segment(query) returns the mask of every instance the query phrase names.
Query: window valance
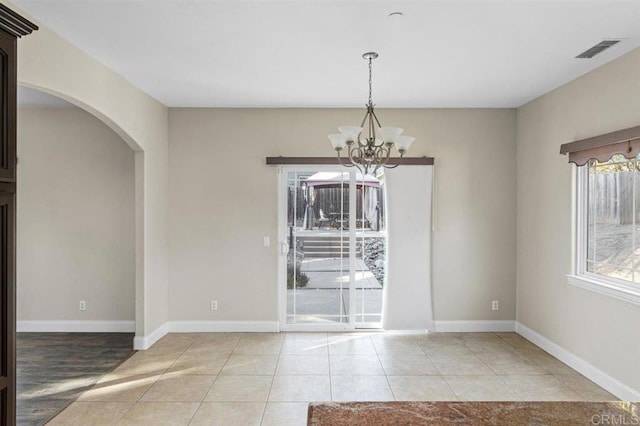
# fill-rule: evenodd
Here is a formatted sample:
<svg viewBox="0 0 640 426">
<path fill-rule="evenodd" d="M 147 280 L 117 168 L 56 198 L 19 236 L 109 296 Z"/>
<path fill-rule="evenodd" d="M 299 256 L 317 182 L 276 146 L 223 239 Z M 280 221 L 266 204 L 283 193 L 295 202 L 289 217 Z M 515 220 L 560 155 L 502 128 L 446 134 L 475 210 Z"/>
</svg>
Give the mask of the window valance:
<svg viewBox="0 0 640 426">
<path fill-rule="evenodd" d="M 613 155 L 620 154 L 629 159 L 635 158 L 640 152 L 640 126 L 629 128 L 564 144 L 561 147 L 560 154 L 568 154 L 569 162 L 573 163 L 579 166 L 585 165 L 589 160 L 594 159 L 603 162 L 610 160 Z"/>
</svg>

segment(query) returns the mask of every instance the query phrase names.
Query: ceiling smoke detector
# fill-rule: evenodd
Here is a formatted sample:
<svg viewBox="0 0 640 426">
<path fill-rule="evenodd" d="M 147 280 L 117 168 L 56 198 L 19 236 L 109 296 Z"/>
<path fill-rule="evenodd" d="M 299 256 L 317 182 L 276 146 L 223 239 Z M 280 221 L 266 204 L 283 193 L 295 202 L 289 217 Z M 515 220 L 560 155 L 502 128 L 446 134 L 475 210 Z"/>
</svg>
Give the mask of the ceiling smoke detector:
<svg viewBox="0 0 640 426">
<path fill-rule="evenodd" d="M 576 58 L 585 59 L 590 59 L 597 55 L 601 53 L 605 50 L 620 42 L 622 40 L 605 40 L 588 49 L 580 54 L 576 56 Z"/>
<path fill-rule="evenodd" d="M 394 19 L 402 18 L 403 14 L 402 12 L 391 12 L 393 13 L 389 13 L 388 17 Z"/>
</svg>

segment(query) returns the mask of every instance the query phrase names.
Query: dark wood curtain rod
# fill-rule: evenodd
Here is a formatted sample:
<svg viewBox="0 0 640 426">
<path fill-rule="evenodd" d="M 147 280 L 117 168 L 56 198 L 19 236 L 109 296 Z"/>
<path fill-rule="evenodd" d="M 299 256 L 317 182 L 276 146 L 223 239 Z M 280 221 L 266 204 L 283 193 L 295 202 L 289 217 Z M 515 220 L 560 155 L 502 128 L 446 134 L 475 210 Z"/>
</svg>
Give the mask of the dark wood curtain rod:
<svg viewBox="0 0 640 426">
<path fill-rule="evenodd" d="M 560 154 L 564 154 L 586 150 L 633 140 L 640 139 L 640 126 L 633 127 L 608 133 L 568 143 L 561 145 Z"/>
<path fill-rule="evenodd" d="M 604 162 L 608 161 L 615 155 L 622 155 L 628 159 L 634 159 L 640 152 L 640 126 L 629 128 L 600 135 L 561 145 L 560 154 L 568 154 L 568 161 L 578 166 L 582 166 L 593 160 Z"/>
<path fill-rule="evenodd" d="M 266 157 L 266 164 L 269 165 L 338 165 L 340 164 L 337 157 L 284 157 L 281 156 L 277 157 Z M 403 165 L 434 165 L 434 157 L 408 157 L 402 158 L 396 157 L 392 157 L 387 164 L 392 165 L 400 163 Z"/>
</svg>

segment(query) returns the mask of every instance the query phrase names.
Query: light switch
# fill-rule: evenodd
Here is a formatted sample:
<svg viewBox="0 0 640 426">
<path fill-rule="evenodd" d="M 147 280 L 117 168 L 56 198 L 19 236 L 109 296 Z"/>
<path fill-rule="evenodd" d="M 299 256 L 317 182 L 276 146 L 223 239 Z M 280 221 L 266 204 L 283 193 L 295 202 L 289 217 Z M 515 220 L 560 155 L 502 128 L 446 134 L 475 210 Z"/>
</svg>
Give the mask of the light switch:
<svg viewBox="0 0 640 426">
<path fill-rule="evenodd" d="M 265 247 L 269 247 L 270 245 L 270 237 L 268 236 L 264 236 L 263 239 L 263 246 Z"/>
</svg>

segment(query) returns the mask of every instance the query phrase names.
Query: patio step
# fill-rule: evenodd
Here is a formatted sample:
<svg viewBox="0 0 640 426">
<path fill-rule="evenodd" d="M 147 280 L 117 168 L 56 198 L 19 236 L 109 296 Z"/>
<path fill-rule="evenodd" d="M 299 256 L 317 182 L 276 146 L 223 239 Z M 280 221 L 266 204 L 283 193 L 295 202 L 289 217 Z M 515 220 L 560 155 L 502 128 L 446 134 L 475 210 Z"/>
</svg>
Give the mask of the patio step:
<svg viewBox="0 0 640 426">
<path fill-rule="evenodd" d="M 349 243 L 348 239 L 342 240 L 336 240 L 320 239 L 316 240 L 310 239 L 303 239 L 299 238 L 298 241 L 302 241 L 304 245 L 313 246 L 343 246 L 348 247 Z"/>
<path fill-rule="evenodd" d="M 302 242 L 303 251 L 306 257 L 310 258 L 337 257 L 341 257 L 345 258 L 349 257 L 349 240 L 338 237 L 299 237 L 298 241 Z M 356 248 L 356 256 L 361 256 L 361 248 Z"/>
<path fill-rule="evenodd" d="M 349 258 L 349 253 L 346 251 L 341 252 L 337 251 L 333 252 L 304 252 L 305 258 Z M 356 253 L 356 256 L 359 257 L 361 253 Z"/>
</svg>

